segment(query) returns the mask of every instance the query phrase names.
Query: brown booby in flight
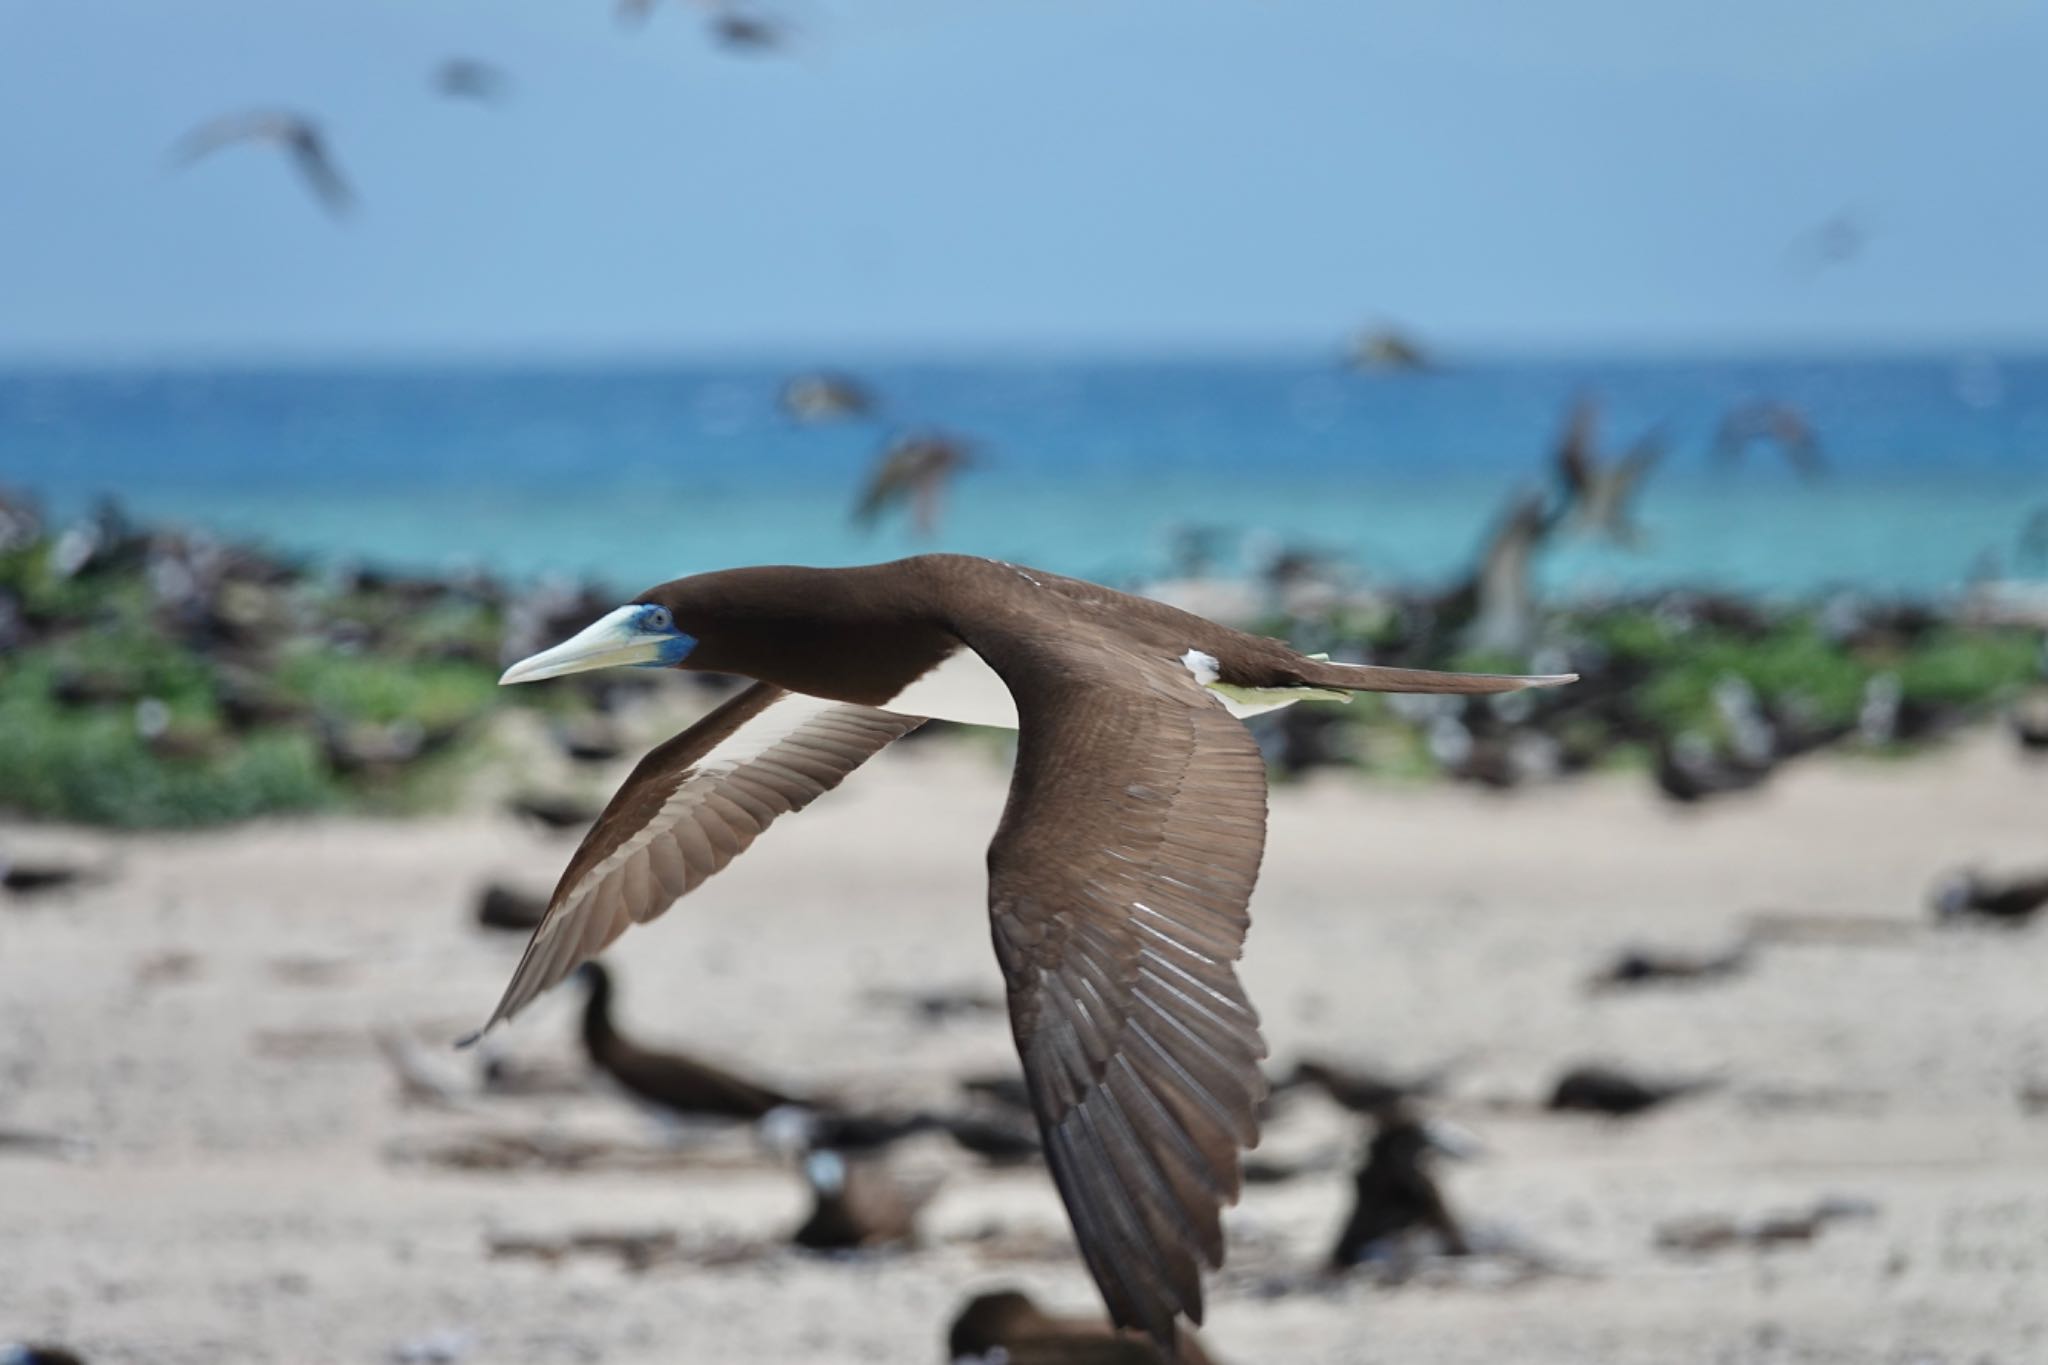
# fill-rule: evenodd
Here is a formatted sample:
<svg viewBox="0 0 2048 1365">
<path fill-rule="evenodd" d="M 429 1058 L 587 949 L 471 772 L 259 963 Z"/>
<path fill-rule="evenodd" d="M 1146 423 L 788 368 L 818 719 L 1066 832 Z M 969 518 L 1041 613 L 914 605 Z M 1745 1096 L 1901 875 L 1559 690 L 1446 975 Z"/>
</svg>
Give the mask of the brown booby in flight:
<svg viewBox="0 0 2048 1365">
<path fill-rule="evenodd" d="M 988 854 L 993 945 L 1007 985 L 1012 1027 L 1053 1176 L 1112 1318 L 1171 1347 L 1179 1318 L 1201 1321 L 1201 1268 L 1222 1262 L 1221 1209 L 1239 1193 L 1239 1151 L 1255 1142 L 1265 1046 L 1235 971 L 1264 843 L 1267 777 L 1256 742 L 1236 719 L 1312 697 L 1343 699 L 1352 691 L 1502 692 L 1571 679 L 1447 673 L 1327 662 L 1149 600 L 995 560 L 931 554 L 857 569 L 762 567 L 703 574 L 657 586 L 565 642 L 511 667 L 502 682 L 523 682 L 616 665 L 668 666 L 744 675 L 755 683 L 644 759 L 582 842 L 487 1028 L 510 1017 L 636 923 L 652 919 L 743 851 L 777 816 L 805 807 L 886 745 L 932 718 L 1019 731 L 1011 794 Z"/>
<path fill-rule="evenodd" d="M 178 145 L 177 161 L 186 166 L 221 149 L 239 143 L 269 143 L 285 149 L 304 182 L 331 214 L 343 216 L 354 207 L 354 194 L 337 169 L 321 129 L 312 119 L 294 112 L 265 110 L 224 115 L 198 127 Z"/>
<path fill-rule="evenodd" d="M 486 103 L 495 103 L 505 98 L 509 91 L 510 78 L 502 68 L 476 59 L 456 57 L 444 61 L 433 73 L 433 87 L 439 94 L 453 98 L 464 98 Z"/>
<path fill-rule="evenodd" d="M 882 451 L 871 471 L 852 515 L 856 524 L 870 529 L 882 514 L 898 504 L 908 502 L 914 533 L 927 539 L 936 531 L 944 489 L 958 473 L 974 466 L 971 444 L 961 439 L 938 431 L 924 431 L 897 438 Z"/>
<path fill-rule="evenodd" d="M 1580 529 L 1599 533 L 1614 543 L 1627 547 L 1639 546 L 1645 537 L 1630 513 L 1637 488 L 1662 456 L 1662 439 L 1656 431 L 1646 435 L 1617 460 L 1604 462 L 1596 449 L 1600 406 L 1588 396 L 1575 401 L 1556 451 L 1556 468 L 1572 523 Z"/>
</svg>

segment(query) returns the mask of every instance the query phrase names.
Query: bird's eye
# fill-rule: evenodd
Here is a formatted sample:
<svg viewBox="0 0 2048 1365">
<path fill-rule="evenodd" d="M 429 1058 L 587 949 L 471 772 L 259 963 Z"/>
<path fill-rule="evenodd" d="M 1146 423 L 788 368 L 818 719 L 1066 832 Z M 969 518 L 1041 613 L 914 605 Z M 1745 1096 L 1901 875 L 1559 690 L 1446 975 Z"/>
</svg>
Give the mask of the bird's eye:
<svg viewBox="0 0 2048 1365">
<path fill-rule="evenodd" d="M 652 631 L 666 631 L 672 628 L 673 624 L 672 614 L 665 608 L 655 605 L 643 617 L 643 628 Z"/>
</svg>

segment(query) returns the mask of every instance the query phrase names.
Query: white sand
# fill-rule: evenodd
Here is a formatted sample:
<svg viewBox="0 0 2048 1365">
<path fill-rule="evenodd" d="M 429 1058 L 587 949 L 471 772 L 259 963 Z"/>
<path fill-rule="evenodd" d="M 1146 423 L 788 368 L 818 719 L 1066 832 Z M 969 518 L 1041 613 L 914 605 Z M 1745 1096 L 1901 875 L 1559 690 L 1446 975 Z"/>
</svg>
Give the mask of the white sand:
<svg viewBox="0 0 2048 1365">
<path fill-rule="evenodd" d="M 2048 1361 L 2048 1119 L 2023 1116 L 2015 1090 L 2048 1070 L 2048 932 L 1934 931 L 1922 903 L 1930 879 L 1955 864 L 2048 861 L 2048 776 L 1988 737 L 1907 765 L 1836 761 L 1797 770 L 1756 798 L 1676 813 L 1621 779 L 1501 800 L 1463 790 L 1366 787 L 1336 776 L 1278 792 L 1246 971 L 1278 1062 L 1311 1047 L 1413 1065 L 1468 1054 L 1447 1111 L 1486 1140 L 1489 1157 L 1448 1171 L 1450 1194 L 1473 1222 L 1510 1227 L 1584 1273 L 1506 1288 L 1481 1281 L 1261 1295 L 1262 1285 L 1316 1266 L 1345 1210 L 1344 1172 L 1251 1190 L 1235 1216 L 1233 1264 L 1213 1292 L 1211 1345 L 1238 1362 Z M 75 1131 L 96 1145 L 74 1162 L 0 1153 L 0 1334 L 74 1342 L 95 1362 L 380 1362 L 397 1343 L 452 1329 L 476 1362 L 936 1362 L 944 1321 L 971 1289 L 1014 1281 L 1064 1310 L 1090 1308 L 1093 1290 L 1065 1253 L 997 1263 L 966 1234 L 997 1219 L 1027 1234 L 1063 1228 L 1041 1172 L 987 1174 L 935 1147 L 910 1154 L 951 1172 L 924 1251 L 852 1265 L 782 1255 L 732 1266 L 670 1265 L 635 1277 L 598 1258 L 549 1266 L 486 1258 L 487 1233 L 671 1227 L 692 1247 L 785 1232 L 805 1202 L 792 1176 L 730 1141 L 719 1169 L 503 1176 L 391 1163 L 387 1146 L 493 1127 L 650 1138 L 644 1117 L 604 1093 L 566 1101 L 492 1101 L 475 1119 L 404 1109 L 366 1034 L 380 1022 L 443 1041 L 484 1018 L 518 949 L 466 923 L 473 889 L 495 874 L 548 884 L 571 848 L 492 815 L 404 824 L 325 819 L 194 837 L 131 837 L 0 827 L 10 850 L 111 855 L 121 874 L 108 886 L 0 913 L 0 1125 Z M 863 1001 L 869 988 L 930 982 L 996 987 L 982 907 L 982 851 L 1002 800 L 1002 774 L 973 754 L 942 746 L 889 754 L 615 953 L 626 1025 L 800 1085 L 883 1099 L 941 1098 L 953 1073 L 1011 1063 L 1006 1024 L 995 1016 L 929 1029 Z M 1716 945 L 1764 907 L 1864 916 L 1905 926 L 1890 942 L 1778 945 L 1748 977 L 1696 989 L 1589 998 L 1581 979 L 1625 939 Z M 1563 1062 L 1592 1056 L 1727 1075 L 1724 1090 L 1625 1125 L 1518 1112 L 1491 1102 L 1534 1098 Z M 1877 1217 L 1828 1229 L 1814 1245 L 1685 1262 L 1651 1248 L 1658 1221 L 1698 1212 L 1756 1213 L 1824 1195 L 1872 1199 Z M 1272 1127 L 1268 1149 L 1287 1154 L 1357 1139 L 1326 1107 L 1304 1098 Z M 570 1057 L 573 1001 L 545 1001 L 503 1038 L 520 1055 Z M 1773 1109 L 1769 1092 L 1827 1092 Z"/>
</svg>

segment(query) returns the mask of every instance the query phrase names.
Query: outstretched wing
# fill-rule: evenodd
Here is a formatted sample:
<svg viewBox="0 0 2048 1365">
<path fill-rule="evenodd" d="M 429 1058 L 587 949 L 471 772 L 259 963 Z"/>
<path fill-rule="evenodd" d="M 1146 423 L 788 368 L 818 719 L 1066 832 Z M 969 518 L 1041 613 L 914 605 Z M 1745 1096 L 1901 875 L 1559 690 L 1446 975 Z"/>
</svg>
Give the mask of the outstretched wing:
<svg viewBox="0 0 2048 1365">
<path fill-rule="evenodd" d="M 737 856 L 779 815 L 800 810 L 893 740 L 923 724 L 923 719 L 807 696 L 758 682 L 646 756 L 604 810 L 575 853 L 485 1031 L 510 1017 L 632 926 L 655 917 Z"/>
<path fill-rule="evenodd" d="M 1258 1021 L 1233 971 L 1248 925 L 1247 906 L 1263 851 L 1266 788 L 1263 762 L 1249 734 L 1177 661 L 1148 657 L 1106 640 L 1087 650 L 1019 649 L 1032 657 L 991 660 L 1020 697 L 1020 746 L 1009 803 L 989 854 L 994 940 L 1008 984 L 1013 1028 L 1049 1162 L 1084 1257 L 1116 1322 L 1171 1343 L 1179 1316 L 1202 1319 L 1201 1269 L 1222 1261 L 1221 1211 L 1240 1191 L 1239 1151 L 1256 1141 L 1255 1111 L 1265 1092 Z"/>
</svg>

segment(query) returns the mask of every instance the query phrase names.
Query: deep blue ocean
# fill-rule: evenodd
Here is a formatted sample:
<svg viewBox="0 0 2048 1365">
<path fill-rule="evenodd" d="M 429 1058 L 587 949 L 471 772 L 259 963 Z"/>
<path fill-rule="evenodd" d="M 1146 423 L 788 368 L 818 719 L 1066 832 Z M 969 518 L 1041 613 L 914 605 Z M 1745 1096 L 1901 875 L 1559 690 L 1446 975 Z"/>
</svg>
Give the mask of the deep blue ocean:
<svg viewBox="0 0 2048 1365">
<path fill-rule="evenodd" d="M 1657 423 L 1671 444 L 1639 503 L 1648 542 L 1636 552 L 1584 542 L 1562 548 L 1544 568 L 1553 587 L 1582 593 L 1674 582 L 1801 594 L 1837 585 L 1937 593 L 1983 571 L 2048 576 L 2017 549 L 2023 525 L 2048 499 L 2048 358 L 1975 356 L 1921 359 L 1473 363 L 1422 374 L 1354 374 L 1324 359 L 879 365 L 859 371 L 882 401 L 876 418 L 831 426 L 799 426 L 777 407 L 787 365 L 0 372 L 0 484 L 33 492 L 60 515 L 110 492 L 138 514 L 267 539 L 283 547 L 430 568 L 482 565 L 514 574 L 583 573 L 629 589 L 686 572 L 756 562 L 854 563 L 934 548 L 974 552 L 1117 582 L 1162 572 L 1176 526 L 1217 526 L 1241 565 L 1288 544 L 1337 554 L 1371 577 L 1423 584 L 1453 577 L 1514 489 L 1544 485 L 1566 405 L 1581 391 L 1605 401 L 1605 444 L 1615 452 Z M 863 535 L 847 517 L 857 484 L 888 433 L 931 424 L 979 441 L 983 464 L 959 480 L 939 536 L 924 543 L 899 524 Z M 1732 469 L 1711 455 L 1719 419 L 1730 404 L 1763 397 L 1797 403 L 1817 429 L 1831 474 L 1806 482 L 1761 446 Z"/>
</svg>

